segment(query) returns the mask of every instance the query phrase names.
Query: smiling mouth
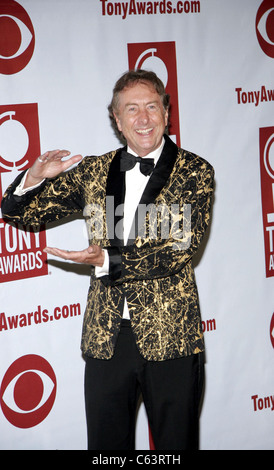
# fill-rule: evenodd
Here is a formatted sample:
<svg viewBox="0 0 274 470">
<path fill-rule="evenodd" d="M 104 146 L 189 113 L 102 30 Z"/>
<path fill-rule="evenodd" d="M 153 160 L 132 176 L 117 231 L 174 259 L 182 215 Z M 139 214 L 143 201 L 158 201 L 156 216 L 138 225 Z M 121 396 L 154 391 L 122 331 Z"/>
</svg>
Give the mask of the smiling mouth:
<svg viewBox="0 0 274 470">
<path fill-rule="evenodd" d="M 146 129 L 136 129 L 136 132 L 140 135 L 147 135 L 151 133 L 153 129 L 154 128 L 150 128 Z"/>
</svg>

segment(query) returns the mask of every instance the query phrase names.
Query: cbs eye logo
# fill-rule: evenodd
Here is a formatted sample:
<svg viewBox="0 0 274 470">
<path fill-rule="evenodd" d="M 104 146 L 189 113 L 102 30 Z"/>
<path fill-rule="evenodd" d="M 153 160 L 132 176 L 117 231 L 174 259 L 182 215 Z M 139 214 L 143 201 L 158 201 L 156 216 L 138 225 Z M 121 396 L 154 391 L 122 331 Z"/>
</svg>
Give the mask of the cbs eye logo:
<svg viewBox="0 0 274 470">
<path fill-rule="evenodd" d="M 274 348 L 274 312 L 271 319 L 270 328 L 270 337 L 273 348 Z"/>
<path fill-rule="evenodd" d="M 257 13 L 256 20 L 256 32 L 258 41 L 264 53 L 270 57 L 274 59 L 274 0 L 264 0 L 260 6 Z"/>
<path fill-rule="evenodd" d="M 8 2 L 0 2 L 0 73 L 7 75 L 18 73 L 20 71 L 28 64 L 34 52 L 35 36 L 33 25 L 27 13 L 23 7 L 13 0 L 9 0 Z"/>
<path fill-rule="evenodd" d="M 55 400 L 57 387 L 55 374 L 51 366 L 43 357 L 36 355 L 25 355 L 13 362 L 6 372 L 2 381 L 0 392 L 0 405 L 7 420 L 13 425 L 19 428 L 28 428 L 36 426 L 45 419 L 52 409 Z"/>
</svg>

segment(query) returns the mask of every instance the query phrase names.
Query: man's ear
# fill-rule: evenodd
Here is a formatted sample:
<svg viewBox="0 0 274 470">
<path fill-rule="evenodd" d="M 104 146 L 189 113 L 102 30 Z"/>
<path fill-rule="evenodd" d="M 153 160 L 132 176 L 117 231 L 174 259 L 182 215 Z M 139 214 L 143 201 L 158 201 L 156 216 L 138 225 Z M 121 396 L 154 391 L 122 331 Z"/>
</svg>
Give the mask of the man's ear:
<svg viewBox="0 0 274 470">
<path fill-rule="evenodd" d="M 165 126 L 169 125 L 168 124 L 169 116 L 169 110 L 168 107 L 165 111 L 164 117 L 165 119 Z"/>
</svg>

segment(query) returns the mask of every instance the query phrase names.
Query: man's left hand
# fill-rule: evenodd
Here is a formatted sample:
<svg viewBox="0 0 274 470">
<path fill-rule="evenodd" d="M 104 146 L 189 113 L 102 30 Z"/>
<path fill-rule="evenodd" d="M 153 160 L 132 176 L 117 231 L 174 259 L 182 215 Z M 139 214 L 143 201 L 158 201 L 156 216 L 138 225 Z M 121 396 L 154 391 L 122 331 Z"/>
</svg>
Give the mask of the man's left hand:
<svg viewBox="0 0 274 470">
<path fill-rule="evenodd" d="M 59 249 L 60 248 L 46 247 L 43 251 L 47 253 L 59 257 L 63 259 L 72 261 L 77 263 L 88 264 L 99 267 L 103 266 L 104 260 L 104 252 L 102 248 L 97 245 L 90 245 L 89 247 L 81 251 L 71 251 Z"/>
</svg>

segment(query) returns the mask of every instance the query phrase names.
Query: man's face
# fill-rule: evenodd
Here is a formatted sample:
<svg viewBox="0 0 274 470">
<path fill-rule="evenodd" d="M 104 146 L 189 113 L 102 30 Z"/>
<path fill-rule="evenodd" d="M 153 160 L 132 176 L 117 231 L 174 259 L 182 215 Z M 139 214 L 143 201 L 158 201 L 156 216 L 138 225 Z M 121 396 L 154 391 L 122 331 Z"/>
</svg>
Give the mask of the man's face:
<svg viewBox="0 0 274 470">
<path fill-rule="evenodd" d="M 119 95 L 118 109 L 115 115 L 118 128 L 123 134 L 130 148 L 140 156 L 142 157 L 155 150 L 161 145 L 162 138 L 168 119 L 168 110 L 164 110 L 161 98 L 150 83 L 138 83 L 124 89 Z"/>
</svg>

